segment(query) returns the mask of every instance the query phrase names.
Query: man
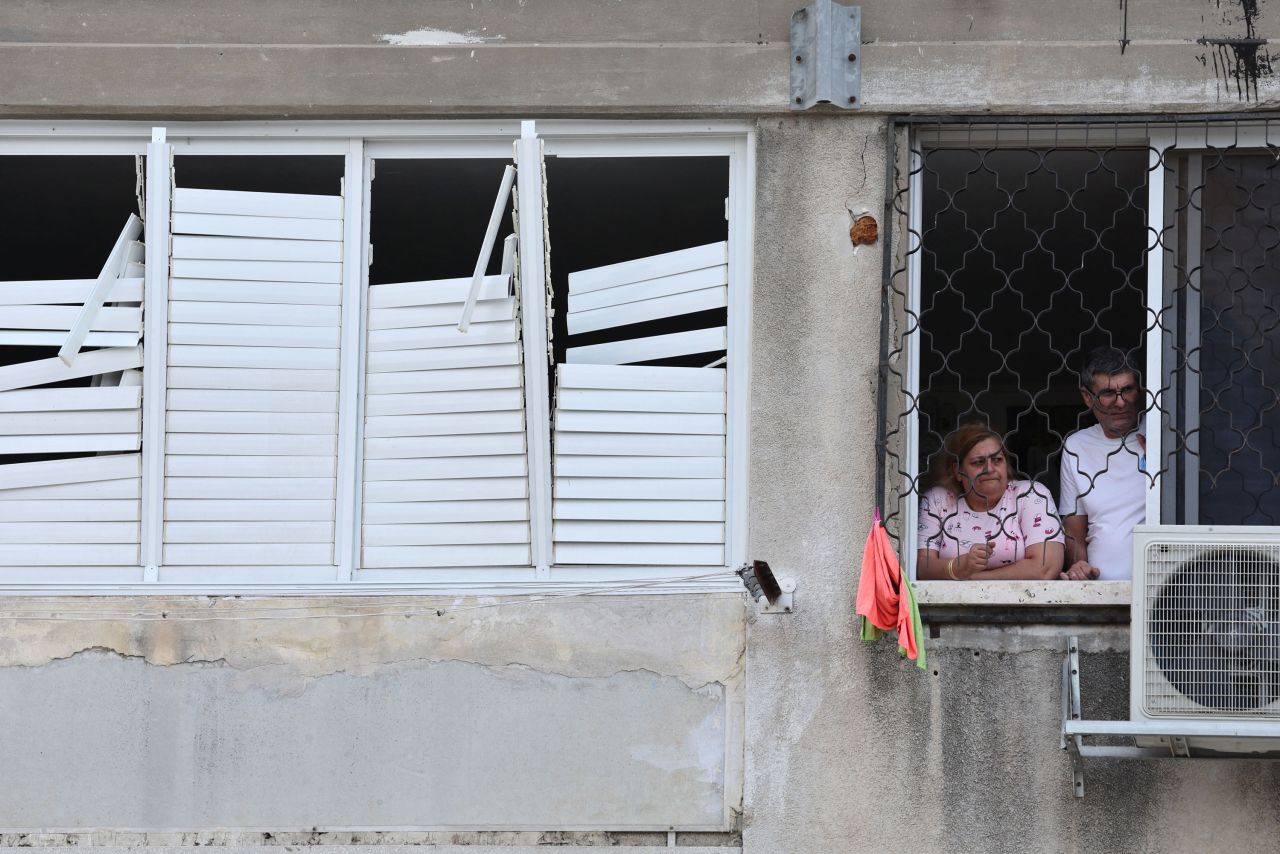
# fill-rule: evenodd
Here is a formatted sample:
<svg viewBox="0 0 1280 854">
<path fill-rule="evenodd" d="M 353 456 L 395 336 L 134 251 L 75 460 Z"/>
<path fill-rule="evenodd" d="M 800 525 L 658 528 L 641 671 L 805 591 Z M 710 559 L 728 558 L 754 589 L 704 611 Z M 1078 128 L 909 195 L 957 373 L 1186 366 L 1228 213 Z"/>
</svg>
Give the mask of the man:
<svg viewBox="0 0 1280 854">
<path fill-rule="evenodd" d="M 1063 445 L 1059 508 L 1066 537 L 1067 571 L 1060 576 L 1066 580 L 1128 580 L 1131 576 L 1133 528 L 1144 519 L 1148 480 L 1146 472 L 1145 438 L 1140 427 L 1144 398 L 1139 370 L 1130 356 L 1115 347 L 1103 346 L 1088 352 L 1079 376 L 1083 401 L 1097 420 L 1096 425 L 1069 435 Z"/>
</svg>

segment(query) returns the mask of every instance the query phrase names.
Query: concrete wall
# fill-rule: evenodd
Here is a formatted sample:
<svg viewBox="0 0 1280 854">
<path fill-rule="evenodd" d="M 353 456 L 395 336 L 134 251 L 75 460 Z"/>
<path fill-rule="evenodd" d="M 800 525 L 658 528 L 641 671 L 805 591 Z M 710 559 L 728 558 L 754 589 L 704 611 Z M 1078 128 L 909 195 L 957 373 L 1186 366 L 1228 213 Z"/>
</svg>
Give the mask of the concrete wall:
<svg viewBox="0 0 1280 854">
<path fill-rule="evenodd" d="M 410 0 L 224 0 L 213 7 L 199 0 L 9 0 L 0 15 L 0 77 L 6 84 L 0 115 L 52 117 L 318 116 L 541 115 L 787 113 L 790 18 L 801 0 L 600 0 L 434 0 L 429 4 Z M 863 0 L 862 102 L 867 110 L 908 112 L 1133 111 L 1214 109 L 1274 103 L 1278 92 L 1265 45 L 1251 91 L 1240 83 L 1250 64 L 1233 50 L 1196 40 L 1276 34 L 1276 16 L 1255 0 L 1128 0 L 1128 47 L 1121 53 L 1124 12 L 1117 0 Z"/>
<path fill-rule="evenodd" d="M 0 609 L 0 763 L 7 771 L 0 802 L 0 830 L 292 830 L 346 828 L 482 828 L 664 830 L 670 826 L 727 830 L 740 799 L 744 632 L 741 596 L 721 594 L 693 598 L 643 597 L 517 605 L 396 598 L 374 608 L 335 601 L 165 599 L 10 603 Z"/>
<path fill-rule="evenodd" d="M 0 826 L 219 828 L 465 824 L 492 827 L 713 825 L 742 804 L 743 849 L 751 853 L 865 851 L 1091 851 L 1271 850 L 1280 780 L 1274 765 L 1103 762 L 1090 768 L 1087 799 L 1074 800 L 1057 738 L 1059 662 L 1067 633 L 1083 635 L 1087 714 L 1126 717 L 1126 629 L 941 625 L 923 674 L 901 662 L 891 644 L 856 642 L 851 600 L 873 500 L 881 246 L 852 249 L 849 211 L 882 209 L 886 113 L 1216 112 L 1274 107 L 1280 94 L 1268 62 L 1252 66 L 1232 48 L 1196 39 L 1278 35 L 1280 17 L 1257 3 L 1226 0 L 1129 0 L 1128 47 L 1121 53 L 1121 9 L 1115 0 L 865 0 L 862 113 L 793 115 L 787 110 L 787 21 L 800 0 L 439 2 L 256 2 L 16 1 L 0 13 L 1 114 L 12 117 L 313 117 L 742 115 L 756 120 L 759 152 L 751 430 L 751 553 L 800 580 L 794 616 L 746 615 L 737 596 L 598 599 L 557 606 L 483 610 L 443 617 L 284 620 L 239 601 L 212 606 L 254 616 L 241 622 L 135 622 L 110 615 L 144 602 L 69 603 L 90 622 L 21 617 L 19 600 L 0 610 L 0 758 L 12 784 L 0 802 Z M 582 837 L 578 843 L 619 845 L 618 837 Z"/>
<path fill-rule="evenodd" d="M 806 118 L 762 119 L 758 125 L 760 159 L 753 360 L 751 554 L 800 580 L 793 616 L 756 615 L 749 631 L 744 852 L 914 851 L 934 852 L 1194 851 L 1220 847 L 1270 851 L 1280 831 L 1280 763 L 1090 760 L 1083 801 L 1072 796 L 1070 762 L 1059 746 L 1061 666 L 1069 635 L 1082 637 L 1085 717 L 1128 719 L 1128 626 L 934 624 L 941 637 L 927 639 L 929 669 L 922 672 L 900 658 L 892 641 L 858 642 L 852 599 L 874 499 L 877 351 L 882 253 L 850 246 L 850 213 L 883 202 L 886 123 L 878 118 Z"/>
</svg>

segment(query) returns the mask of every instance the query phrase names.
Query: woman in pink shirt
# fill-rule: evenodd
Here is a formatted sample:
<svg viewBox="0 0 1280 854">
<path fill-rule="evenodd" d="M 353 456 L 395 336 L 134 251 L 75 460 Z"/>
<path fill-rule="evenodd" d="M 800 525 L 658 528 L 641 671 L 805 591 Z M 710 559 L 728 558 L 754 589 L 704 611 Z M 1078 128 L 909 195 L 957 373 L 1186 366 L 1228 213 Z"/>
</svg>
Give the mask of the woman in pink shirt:
<svg viewBox="0 0 1280 854">
<path fill-rule="evenodd" d="M 983 424 L 969 424 L 951 433 L 931 467 L 934 486 L 921 497 L 918 532 L 917 578 L 963 580 L 1057 579 L 1062 570 L 1064 550 L 1060 520 L 1049 490 L 1032 480 L 1010 480 L 1007 453 L 1000 436 Z"/>
</svg>

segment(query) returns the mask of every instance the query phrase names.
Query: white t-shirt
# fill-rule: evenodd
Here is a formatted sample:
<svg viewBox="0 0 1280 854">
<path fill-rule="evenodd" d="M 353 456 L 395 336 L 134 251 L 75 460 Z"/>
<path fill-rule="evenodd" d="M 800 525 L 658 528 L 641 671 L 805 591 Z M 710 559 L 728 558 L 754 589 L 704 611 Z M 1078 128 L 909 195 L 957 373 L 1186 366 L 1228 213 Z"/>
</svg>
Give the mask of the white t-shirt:
<svg viewBox="0 0 1280 854">
<path fill-rule="evenodd" d="M 1057 511 L 1047 489 L 1034 481 L 1014 480 L 1009 483 L 997 506 L 989 510 L 976 511 L 954 493 L 940 486 L 933 487 L 922 496 L 918 524 L 919 548 L 936 550 L 942 558 L 963 556 L 976 544 L 990 542 L 994 545 L 988 563 L 989 568 L 1001 567 L 1026 558 L 1026 547 L 1049 541 L 1064 542 Z"/>
<path fill-rule="evenodd" d="M 1122 439 L 1107 439 L 1100 425 L 1096 424 L 1065 439 L 1062 456 L 1059 509 L 1062 516 L 1083 515 L 1088 518 L 1087 543 L 1089 562 L 1100 570 L 1100 580 L 1130 580 L 1132 566 L 1132 533 L 1135 526 L 1144 520 L 1147 487 L 1146 456 L 1137 432 L 1131 433 Z"/>
</svg>

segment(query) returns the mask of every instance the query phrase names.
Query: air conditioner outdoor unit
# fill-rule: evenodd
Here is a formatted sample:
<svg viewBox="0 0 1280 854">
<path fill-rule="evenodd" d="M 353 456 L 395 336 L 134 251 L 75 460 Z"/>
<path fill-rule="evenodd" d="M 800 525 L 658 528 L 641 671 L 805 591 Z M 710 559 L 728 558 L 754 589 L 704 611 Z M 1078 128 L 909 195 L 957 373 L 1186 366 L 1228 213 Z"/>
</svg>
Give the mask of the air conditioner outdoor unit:
<svg viewBox="0 0 1280 854">
<path fill-rule="evenodd" d="M 1131 722 L 1151 724 L 1146 733 L 1133 735 L 1138 747 L 1162 747 L 1184 755 L 1240 753 L 1280 755 L 1280 529 L 1261 527 L 1193 526 L 1143 526 L 1135 528 L 1131 615 Z M 1169 734 L 1148 734 L 1161 729 Z"/>
</svg>

